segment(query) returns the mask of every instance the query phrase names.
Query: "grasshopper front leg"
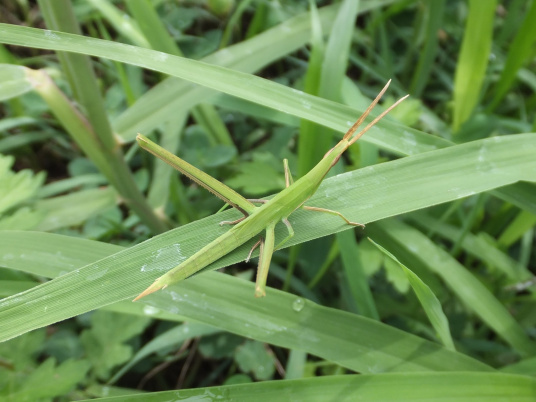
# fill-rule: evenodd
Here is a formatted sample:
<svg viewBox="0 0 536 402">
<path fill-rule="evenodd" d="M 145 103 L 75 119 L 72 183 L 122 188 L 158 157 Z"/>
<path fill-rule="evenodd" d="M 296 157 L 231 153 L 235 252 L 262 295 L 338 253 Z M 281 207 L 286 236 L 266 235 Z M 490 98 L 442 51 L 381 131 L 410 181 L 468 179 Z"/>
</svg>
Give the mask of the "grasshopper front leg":
<svg viewBox="0 0 536 402">
<path fill-rule="evenodd" d="M 266 229 L 266 235 L 264 239 L 261 239 L 260 246 L 260 251 L 256 282 L 255 289 L 255 297 L 264 297 L 266 294 L 265 290 L 266 286 L 267 277 L 272 256 L 274 250 L 275 240 L 275 223 L 270 223 Z"/>
</svg>

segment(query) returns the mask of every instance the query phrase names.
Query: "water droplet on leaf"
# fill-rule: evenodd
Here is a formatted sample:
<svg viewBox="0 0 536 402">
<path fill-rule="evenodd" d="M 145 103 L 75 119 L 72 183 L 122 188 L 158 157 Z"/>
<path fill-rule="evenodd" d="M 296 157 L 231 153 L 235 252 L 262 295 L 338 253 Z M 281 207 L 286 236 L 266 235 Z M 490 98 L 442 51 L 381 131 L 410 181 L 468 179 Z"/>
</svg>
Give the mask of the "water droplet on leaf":
<svg viewBox="0 0 536 402">
<path fill-rule="evenodd" d="M 302 311 L 305 305 L 304 299 L 298 298 L 293 302 L 292 307 L 292 309 L 297 312 L 298 312 Z"/>
</svg>

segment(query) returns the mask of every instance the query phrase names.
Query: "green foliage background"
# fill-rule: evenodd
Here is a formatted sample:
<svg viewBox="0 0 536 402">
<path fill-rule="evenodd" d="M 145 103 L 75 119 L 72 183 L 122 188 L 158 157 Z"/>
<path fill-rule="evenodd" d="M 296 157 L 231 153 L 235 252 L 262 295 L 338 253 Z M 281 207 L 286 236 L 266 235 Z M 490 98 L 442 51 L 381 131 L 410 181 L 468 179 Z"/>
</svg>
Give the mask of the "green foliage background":
<svg viewBox="0 0 536 402">
<path fill-rule="evenodd" d="M 0 397 L 12 401 L 100 399 L 155 400 L 183 399 L 286 400 L 535 400 L 536 361 L 534 292 L 536 200 L 535 27 L 536 1 L 417 1 L 368 0 L 276 2 L 268 0 L 187 2 L 143 1 L 59 1 L 7 2 L 0 26 L 0 235 L 0 377 Z M 236 211 L 217 212 L 222 203 L 138 149 L 133 140 L 139 131 L 250 198 L 269 196 L 285 186 L 281 159 L 288 158 L 295 177 L 306 173 L 350 126 L 388 79 L 393 79 L 383 106 L 408 93 L 412 96 L 354 145 L 307 204 L 332 209 L 368 226 L 353 231 L 332 216 L 299 210 L 290 217 L 297 235 L 273 256 L 266 299 L 253 298 L 254 264 L 242 264 L 256 238 L 205 269 L 225 268 L 225 272 L 205 272 L 135 303 L 129 301 L 156 278 L 226 231 L 216 223 L 238 217 Z"/>
</svg>

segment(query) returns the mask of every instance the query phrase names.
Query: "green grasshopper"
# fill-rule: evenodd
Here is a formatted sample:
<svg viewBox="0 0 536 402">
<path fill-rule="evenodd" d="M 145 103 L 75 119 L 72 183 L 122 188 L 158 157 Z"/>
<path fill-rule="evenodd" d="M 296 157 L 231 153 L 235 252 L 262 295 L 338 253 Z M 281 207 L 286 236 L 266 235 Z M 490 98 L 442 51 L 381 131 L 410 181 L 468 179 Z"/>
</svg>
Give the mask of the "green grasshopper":
<svg viewBox="0 0 536 402">
<path fill-rule="evenodd" d="M 309 210 L 324 212 L 336 215 L 352 226 L 363 226 L 362 224 L 351 222 L 339 212 L 303 205 L 316 191 L 328 172 L 337 162 L 346 149 L 356 141 L 374 125 L 408 96 L 403 97 L 383 112 L 358 133 L 354 134 L 377 103 L 389 86 L 390 80 L 367 109 L 347 132 L 339 143 L 329 150 L 315 167 L 299 180 L 293 182 L 285 159 L 284 163 L 285 169 L 286 188 L 269 201 L 259 200 L 248 200 L 219 181 L 157 145 L 139 133 L 136 139 L 141 147 L 164 161 L 241 212 L 244 216 L 238 220 L 221 222 L 220 225 L 227 224 L 235 225 L 228 231 L 201 249 L 189 258 L 157 279 L 154 283 L 134 299 L 134 301 L 176 282 L 184 280 L 238 247 L 264 230 L 265 234 L 251 249 L 247 261 L 256 247 L 260 248 L 258 267 L 255 290 L 255 297 L 265 296 L 265 287 L 272 254 L 294 235 L 294 231 L 287 218 L 293 212 L 300 207 Z M 280 221 L 287 227 L 288 235 L 275 248 L 275 226 Z M 260 206 L 253 205 L 260 202 Z"/>
</svg>

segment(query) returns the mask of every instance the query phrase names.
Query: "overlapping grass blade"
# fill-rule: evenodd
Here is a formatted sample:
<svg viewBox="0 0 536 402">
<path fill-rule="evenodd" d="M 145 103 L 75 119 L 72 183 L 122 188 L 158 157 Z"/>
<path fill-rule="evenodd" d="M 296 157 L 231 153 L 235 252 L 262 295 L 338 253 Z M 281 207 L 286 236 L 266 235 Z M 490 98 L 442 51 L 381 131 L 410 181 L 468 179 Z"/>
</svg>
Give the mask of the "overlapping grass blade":
<svg viewBox="0 0 536 402">
<path fill-rule="evenodd" d="M 448 320 L 443 311 L 440 302 L 431 290 L 415 273 L 403 264 L 391 253 L 383 247 L 371 240 L 374 245 L 378 248 L 386 255 L 398 264 L 403 271 L 412 287 L 428 317 L 438 336 L 446 347 L 452 350 L 455 350 L 454 343 L 450 332 Z"/>
<path fill-rule="evenodd" d="M 171 75 L 273 108 L 284 113 L 292 114 L 318 123 L 340 132 L 346 132 L 361 113 L 343 105 L 306 94 L 267 80 L 236 71 L 147 49 L 59 32 L 9 25 L 0 23 L 0 42 L 24 46 L 31 42 L 32 47 L 39 48 L 80 53 L 106 58 L 162 72 Z M 387 118 L 378 123 L 363 139 L 398 154 L 409 155 L 449 146 L 449 142 L 407 127 L 402 128 Z M 402 131 L 402 134 L 393 135 L 397 131 Z"/>
<path fill-rule="evenodd" d="M 419 264 L 442 278 L 443 280 L 464 304 L 468 309 L 472 310 L 500 336 L 509 343 L 522 355 L 529 356 L 536 354 L 536 346 L 519 323 L 514 318 L 511 314 L 485 286 L 458 262 L 442 249 L 436 246 L 423 234 L 417 230 L 393 219 L 376 223 L 370 229 L 379 240 L 393 250 L 398 250 L 396 255 L 409 257 L 413 259 L 414 264 Z"/>
<path fill-rule="evenodd" d="M 493 0 L 482 2 L 475 0 L 469 0 L 469 12 L 467 18 L 462 45 L 456 68 L 454 88 L 454 103 L 453 128 L 456 132 L 461 126 L 470 116 L 478 102 L 483 84 L 490 53 L 492 40 L 494 15 L 497 1 Z"/>
<path fill-rule="evenodd" d="M 497 247 L 491 244 L 483 238 L 466 232 L 461 245 L 465 251 L 481 260 L 491 267 L 496 268 L 504 273 L 512 282 L 530 279 L 532 275 L 528 270 L 521 266 L 513 259 Z M 437 234 L 451 241 L 455 241 L 460 238 L 461 230 L 454 226 L 440 221 L 425 213 L 417 213 L 410 216 L 411 221 L 421 228 L 429 236 L 432 234 Z M 532 226 L 535 222 L 528 221 Z M 529 228 L 524 228 L 525 232 Z"/>
<path fill-rule="evenodd" d="M 328 376 L 286 381 L 271 381 L 257 383 L 173 391 L 128 396 L 129 401 L 160 402 L 179 399 L 192 400 L 209 398 L 216 400 L 251 401 L 252 397 L 257 401 L 287 400 L 291 396 L 299 395 L 299 399 L 312 402 L 364 400 L 374 402 L 392 401 L 411 402 L 420 400 L 430 402 L 450 401 L 465 402 L 499 402 L 504 401 L 529 402 L 536 398 L 536 380 L 530 377 L 510 374 L 458 373 L 426 373 L 361 375 Z M 101 398 L 97 401 L 116 401 L 118 398 Z"/>
</svg>

